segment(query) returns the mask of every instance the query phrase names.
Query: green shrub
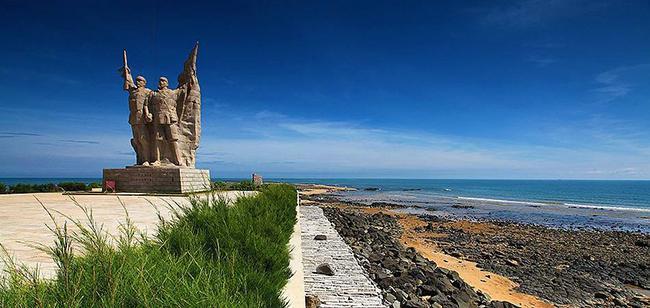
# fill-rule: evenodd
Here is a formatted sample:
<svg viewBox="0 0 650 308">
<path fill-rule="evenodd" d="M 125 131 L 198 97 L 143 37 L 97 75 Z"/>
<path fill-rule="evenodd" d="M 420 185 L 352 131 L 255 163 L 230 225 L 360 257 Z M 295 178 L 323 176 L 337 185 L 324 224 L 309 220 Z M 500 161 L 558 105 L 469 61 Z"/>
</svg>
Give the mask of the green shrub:
<svg viewBox="0 0 650 308">
<path fill-rule="evenodd" d="M 5 183 L 0 182 L 0 194 L 9 192 L 7 191 L 8 189 L 7 185 L 3 184 Z"/>
<path fill-rule="evenodd" d="M 48 192 L 55 192 L 59 191 L 56 185 L 51 183 L 49 184 L 28 184 L 18 183 L 9 187 L 10 193 L 27 193 Z"/>
<path fill-rule="evenodd" d="M 227 190 L 248 191 L 252 191 L 259 190 L 261 187 L 256 186 L 252 181 L 248 180 L 243 180 L 239 182 L 225 182 L 221 181 L 213 182 L 212 185 L 213 190 L 221 190 L 219 191 Z"/>
<path fill-rule="evenodd" d="M 58 184 L 59 187 L 66 191 L 86 191 L 87 187 L 85 183 L 79 182 L 63 182 Z"/>
<path fill-rule="evenodd" d="M 87 185 L 81 182 L 62 182 L 58 184 L 48 183 L 50 184 L 30 184 L 18 183 L 9 187 L 0 185 L 0 193 L 6 192 L 11 193 L 27 193 L 48 192 L 71 191 L 84 191 L 89 190 L 92 188 L 101 187 L 101 183 L 92 183 Z"/>
<path fill-rule="evenodd" d="M 217 182 L 212 182 L 212 188 L 213 190 L 217 190 L 222 191 L 227 190 L 229 189 L 229 185 L 225 182 L 221 181 L 215 181 Z"/>
<path fill-rule="evenodd" d="M 296 191 L 290 185 L 269 185 L 254 197 L 242 197 L 231 206 L 218 198 L 203 199 L 191 198 L 191 205 L 176 210 L 170 220 L 160 220 L 158 235 L 151 239 L 139 237 L 128 216 L 115 245 L 109 245 L 109 237 L 93 221 L 91 212 L 85 210 L 90 225 L 74 222 L 80 230 L 79 235 L 70 235 L 65 224 L 51 228 L 56 236 L 56 246 L 42 249 L 52 255 L 58 266 L 56 279 L 49 281 L 35 279 L 34 274 L 18 267 L 6 258 L 9 278 L 0 284 L 0 307 L 200 307 L 207 306 L 230 307 L 282 307 L 287 305 L 281 297 L 281 291 L 290 276 L 288 242 L 296 220 Z M 84 256 L 74 256 L 72 250 L 73 241 L 85 251 Z"/>
<path fill-rule="evenodd" d="M 102 184 L 98 182 L 94 182 L 87 185 L 87 190 L 89 190 L 93 188 L 102 188 Z"/>
<path fill-rule="evenodd" d="M 251 191 L 253 191 L 257 189 L 257 188 L 254 183 L 250 180 L 244 180 L 237 183 L 234 183 L 232 186 L 232 190 Z"/>
</svg>

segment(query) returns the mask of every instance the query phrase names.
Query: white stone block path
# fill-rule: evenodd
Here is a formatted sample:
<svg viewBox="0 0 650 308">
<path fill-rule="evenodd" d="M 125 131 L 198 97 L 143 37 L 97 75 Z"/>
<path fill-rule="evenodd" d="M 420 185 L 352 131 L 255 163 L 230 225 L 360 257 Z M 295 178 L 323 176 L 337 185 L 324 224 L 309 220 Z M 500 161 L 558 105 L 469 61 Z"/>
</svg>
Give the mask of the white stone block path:
<svg viewBox="0 0 650 308">
<path fill-rule="evenodd" d="M 314 206 L 300 206 L 300 221 L 302 232 L 302 242 L 305 291 L 306 295 L 317 295 L 321 303 L 321 307 L 387 307 L 383 304 L 381 292 L 378 288 L 366 275 L 365 271 L 358 263 L 351 249 L 343 240 L 325 216 L 321 208 Z M 328 263 L 333 269 L 335 274 L 331 276 L 313 273 L 321 263 Z M 327 240 L 319 241 L 313 239 L 318 234 L 327 235 Z"/>
</svg>

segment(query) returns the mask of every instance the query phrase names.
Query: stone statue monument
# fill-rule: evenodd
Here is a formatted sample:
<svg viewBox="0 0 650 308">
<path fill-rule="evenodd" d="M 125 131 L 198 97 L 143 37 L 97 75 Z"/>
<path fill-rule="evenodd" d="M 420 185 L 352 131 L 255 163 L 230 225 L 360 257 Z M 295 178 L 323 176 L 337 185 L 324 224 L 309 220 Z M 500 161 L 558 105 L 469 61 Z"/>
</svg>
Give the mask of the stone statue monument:
<svg viewBox="0 0 650 308">
<path fill-rule="evenodd" d="M 131 143 L 136 153 L 136 164 L 123 169 L 104 169 L 104 187 L 110 186 L 114 191 L 151 192 L 184 192 L 210 189 L 209 171 L 195 169 L 196 157 L 201 131 L 201 96 L 196 67 L 198 48 L 198 41 L 184 64 L 183 70 L 177 78 L 178 84 L 177 89 L 170 89 L 168 79 L 160 76 L 156 92 L 146 88 L 146 78 L 137 75 L 135 85 L 127 62 L 126 49 L 123 54 L 123 66 L 121 70 L 124 81 L 123 89 L 129 92 L 129 121 L 133 134 Z"/>
<path fill-rule="evenodd" d="M 129 124 L 131 125 L 133 136 L 131 143 L 136 153 L 136 165 L 149 165 L 151 154 L 151 129 L 152 115 L 149 111 L 149 102 L 152 92 L 150 89 L 146 88 L 146 79 L 142 76 L 137 76 L 135 85 L 130 70 L 127 63 L 126 50 L 124 50 L 123 56 L 124 66 L 123 70 L 124 84 L 123 89 L 129 92 L 129 108 L 130 112 L 129 119 Z"/>
</svg>

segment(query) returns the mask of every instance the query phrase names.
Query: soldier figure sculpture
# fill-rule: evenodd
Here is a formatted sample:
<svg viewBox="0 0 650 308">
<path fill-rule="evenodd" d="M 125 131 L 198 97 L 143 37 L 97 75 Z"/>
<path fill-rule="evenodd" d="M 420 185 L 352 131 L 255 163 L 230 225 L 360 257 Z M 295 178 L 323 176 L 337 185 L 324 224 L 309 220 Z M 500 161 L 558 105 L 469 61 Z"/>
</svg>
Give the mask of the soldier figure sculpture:
<svg viewBox="0 0 650 308">
<path fill-rule="evenodd" d="M 181 156 L 178 146 L 179 133 L 178 131 L 177 96 L 178 90 L 172 90 L 168 88 L 168 81 L 166 77 L 160 77 L 157 91 L 153 92 L 151 99 L 151 106 L 153 109 L 154 141 L 154 158 L 156 163 L 160 163 L 161 155 L 161 150 L 165 147 L 169 148 L 171 164 L 180 165 L 180 160 Z"/>
<path fill-rule="evenodd" d="M 133 131 L 133 138 L 131 142 L 136 153 L 137 159 L 136 165 L 156 167 L 187 167 L 194 168 L 196 151 L 199 145 L 201 130 L 201 93 L 196 71 L 196 63 L 198 51 L 198 41 L 184 63 L 183 70 L 178 77 L 178 87 L 170 90 L 168 79 L 164 77 L 159 77 L 158 90 L 153 91 L 145 87 L 146 81 L 144 77 L 138 76 L 134 85 L 130 70 L 127 64 L 126 49 L 123 54 L 124 65 L 121 70 L 124 81 L 124 89 L 129 92 L 130 123 Z"/>
<path fill-rule="evenodd" d="M 125 64 L 124 71 L 124 90 L 129 91 L 129 108 L 130 112 L 129 119 L 129 123 L 132 128 L 133 137 L 131 143 L 136 153 L 136 165 L 149 165 L 151 154 L 150 142 L 151 136 L 151 129 L 152 115 L 149 111 L 149 101 L 152 91 L 146 87 L 146 82 L 145 78 L 137 75 L 135 85 L 129 68 Z"/>
</svg>

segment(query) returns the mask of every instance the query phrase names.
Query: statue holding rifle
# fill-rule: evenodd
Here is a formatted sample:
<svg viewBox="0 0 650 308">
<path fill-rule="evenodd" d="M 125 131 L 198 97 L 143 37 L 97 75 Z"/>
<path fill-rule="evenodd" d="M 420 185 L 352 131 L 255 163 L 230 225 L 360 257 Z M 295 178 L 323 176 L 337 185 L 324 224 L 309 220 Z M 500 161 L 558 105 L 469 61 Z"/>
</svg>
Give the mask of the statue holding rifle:
<svg viewBox="0 0 650 308">
<path fill-rule="evenodd" d="M 102 188 L 104 192 L 163 193 L 181 194 L 211 190 L 210 170 L 195 168 L 197 150 L 199 146 L 201 130 L 201 93 L 197 76 L 196 64 L 198 51 L 198 42 L 184 63 L 183 71 L 178 75 L 176 88 L 170 88 L 167 77 L 159 77 L 157 89 L 153 91 L 147 88 L 145 77 L 137 76 L 134 81 L 127 63 L 126 50 L 123 54 L 123 66 L 120 71 L 124 81 L 123 87 L 129 94 L 129 123 L 132 129 L 133 137 L 131 143 L 136 154 L 136 165 L 123 168 L 103 168 Z"/>
<path fill-rule="evenodd" d="M 149 110 L 149 101 L 152 91 L 146 87 L 146 79 L 142 76 L 137 76 L 134 84 L 132 76 L 127 63 L 126 50 L 124 50 L 123 55 L 124 66 L 122 70 L 124 81 L 123 89 L 129 92 L 129 108 L 130 112 L 129 119 L 129 123 L 132 128 L 133 137 L 130 142 L 136 153 L 136 165 L 149 165 L 151 154 L 151 150 L 150 146 L 151 140 L 151 129 L 152 115 Z"/>
<path fill-rule="evenodd" d="M 152 91 L 144 87 L 146 83 L 144 77 L 138 76 L 134 87 L 124 52 L 124 66 L 125 90 L 129 91 L 129 97 L 131 116 L 129 122 L 132 126 L 134 137 L 132 142 L 137 158 L 137 165 L 167 166 L 194 167 L 196 151 L 199 145 L 201 129 L 200 120 L 200 109 L 201 95 L 196 70 L 196 62 L 198 50 L 198 42 L 185 62 L 183 71 L 178 77 L 178 87 L 174 89 L 169 89 L 169 80 L 165 77 L 160 77 L 158 84 L 158 90 Z"/>
</svg>

